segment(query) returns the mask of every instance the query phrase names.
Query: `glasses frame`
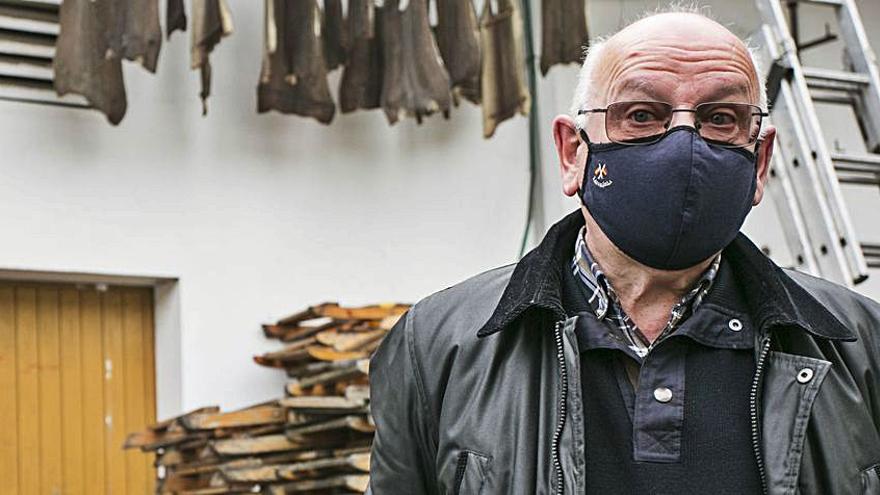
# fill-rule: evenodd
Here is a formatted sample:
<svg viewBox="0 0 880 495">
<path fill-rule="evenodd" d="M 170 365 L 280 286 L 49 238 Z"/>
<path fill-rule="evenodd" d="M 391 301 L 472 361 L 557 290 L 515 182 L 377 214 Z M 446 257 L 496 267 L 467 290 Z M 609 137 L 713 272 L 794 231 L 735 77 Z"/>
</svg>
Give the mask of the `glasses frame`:
<svg viewBox="0 0 880 495">
<path fill-rule="evenodd" d="M 633 146 L 649 145 L 658 142 L 672 130 L 671 123 L 665 125 L 666 131 L 658 135 L 654 139 L 636 142 L 616 141 L 610 138 L 607 126 L 607 116 L 608 108 L 612 105 L 624 103 L 639 103 L 668 105 L 671 109 L 671 113 L 687 112 L 696 114 L 699 108 L 705 105 L 731 104 L 746 105 L 750 107 L 755 111 L 750 115 L 759 117 L 757 135 L 746 144 L 737 145 L 704 138 L 707 142 L 716 146 L 727 148 L 744 148 L 752 145 L 760 141 L 760 134 L 763 124 L 763 119 L 770 115 L 759 106 L 750 103 L 722 101 L 714 101 L 701 103 L 692 108 L 675 108 L 671 103 L 652 100 L 623 100 L 614 102 L 603 108 L 581 109 L 577 112 L 577 116 L 593 113 L 605 114 L 604 124 L 606 135 L 611 142 L 622 145 Z M 582 126 L 578 131 L 584 141 L 593 145 L 585 131 Z M 695 128 L 699 135 L 700 123 L 695 122 Z"/>
</svg>

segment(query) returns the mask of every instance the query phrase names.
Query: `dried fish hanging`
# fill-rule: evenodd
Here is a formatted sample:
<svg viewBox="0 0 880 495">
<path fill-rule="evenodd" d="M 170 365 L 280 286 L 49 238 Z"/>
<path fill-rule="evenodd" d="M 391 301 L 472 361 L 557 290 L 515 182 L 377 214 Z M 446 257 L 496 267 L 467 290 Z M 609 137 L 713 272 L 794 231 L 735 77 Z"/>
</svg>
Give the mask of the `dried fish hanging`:
<svg viewBox="0 0 880 495">
<path fill-rule="evenodd" d="M 305 493 L 365 493 L 369 479 L 370 447 L 375 427 L 369 413 L 369 359 L 387 332 L 408 309 L 409 305 L 389 304 L 351 308 L 325 302 L 263 327 L 265 336 L 285 343 L 284 349 L 253 357 L 258 364 L 286 371 L 290 379 L 285 388 L 285 397 L 235 411 L 222 412 L 216 407 L 203 408 L 147 426 L 145 430 L 128 434 L 124 448 L 139 448 L 145 452 L 157 452 L 157 493 L 222 494 L 250 492 L 268 494 Z"/>
<path fill-rule="evenodd" d="M 53 64 L 55 76 L 54 85 L 60 97 L 70 93 L 83 95 L 94 108 L 104 113 L 109 121 L 114 125 L 118 124 L 125 115 L 127 104 L 121 65 L 121 59 L 118 54 L 109 55 L 113 42 L 110 36 L 100 35 L 106 32 L 108 26 L 114 25 L 118 18 L 117 2 L 113 0 L 66 0 L 61 4 L 60 15 L 60 29 Z"/>
<path fill-rule="evenodd" d="M 482 75 L 481 82 L 484 137 L 488 138 L 492 136 L 498 124 L 518 113 L 528 116 L 530 97 L 525 81 L 525 62 L 521 19 L 513 0 L 498 0 L 497 12 L 493 13 L 492 0 L 486 0 L 480 21 L 482 48 Z"/>
<path fill-rule="evenodd" d="M 339 91 L 340 110 L 345 114 L 358 109 L 371 109 L 380 107 L 382 84 L 382 47 L 378 36 L 381 30 L 374 25 L 374 7 L 373 0 L 349 0 L 347 23 L 348 57 L 344 68 Z"/>
<path fill-rule="evenodd" d="M 258 91 L 258 112 L 263 113 L 271 110 L 311 117 L 325 124 L 331 121 L 336 110 L 329 88 L 321 38 L 321 27 L 320 12 L 316 0 L 266 0 L 266 42 Z"/>
<path fill-rule="evenodd" d="M 166 35 L 169 39 L 173 32 L 178 30 L 182 31 L 186 31 L 187 21 L 183 0 L 167 0 L 166 7 Z"/>
<path fill-rule="evenodd" d="M 323 43 L 323 52 L 327 71 L 332 71 L 346 63 L 347 33 L 345 29 L 345 24 L 343 14 L 342 0 L 323 0 L 324 8 L 322 23 L 323 27 L 321 32 L 321 36 Z"/>
<path fill-rule="evenodd" d="M 447 117 L 451 101 L 450 80 L 428 22 L 427 0 L 391 0 L 386 2 L 380 10 L 384 68 L 381 104 L 390 123 L 394 125 L 402 116 L 413 115 L 419 123 L 423 117 L 440 111 Z"/>
<path fill-rule="evenodd" d="M 546 75 L 551 66 L 558 64 L 581 63 L 589 40 L 586 19 L 586 0 L 542 0 L 542 40 L 541 69 L 542 75 Z"/>
<path fill-rule="evenodd" d="M 138 63 L 150 72 L 155 73 L 162 41 L 162 36 L 159 18 L 159 11 L 158 0 L 116 0 L 116 8 L 117 15 L 114 23 L 109 25 L 111 40 L 110 49 L 125 59 Z"/>
<path fill-rule="evenodd" d="M 200 69 L 201 77 L 201 89 L 200 96 L 203 108 L 203 115 L 207 114 L 207 99 L 210 94 L 211 82 L 211 67 L 209 59 L 210 54 L 223 37 L 230 35 L 233 31 L 231 15 L 225 0 L 192 0 L 191 16 L 193 20 L 191 55 L 191 69 Z"/>
<path fill-rule="evenodd" d="M 458 96 L 462 96 L 472 102 L 478 104 L 480 100 L 480 79 L 481 63 L 480 34 L 476 14 L 472 0 L 436 0 L 437 24 L 435 31 L 435 37 L 453 89 L 454 103 L 458 104 Z"/>
</svg>

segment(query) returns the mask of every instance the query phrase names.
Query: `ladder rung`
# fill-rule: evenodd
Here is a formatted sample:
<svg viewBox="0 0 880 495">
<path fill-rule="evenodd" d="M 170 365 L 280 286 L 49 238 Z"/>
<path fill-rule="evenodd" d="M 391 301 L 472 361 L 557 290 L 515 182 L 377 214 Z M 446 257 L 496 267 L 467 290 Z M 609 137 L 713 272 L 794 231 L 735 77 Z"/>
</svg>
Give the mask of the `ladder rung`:
<svg viewBox="0 0 880 495">
<path fill-rule="evenodd" d="M 810 95 L 814 102 L 841 105 L 848 105 L 853 106 L 856 104 L 857 100 L 852 93 L 848 92 L 835 91 L 826 89 L 818 89 L 814 88 L 810 90 Z"/>
<path fill-rule="evenodd" d="M 851 72 L 818 68 L 805 68 L 803 70 L 809 88 L 842 91 L 858 91 L 870 84 L 870 80 L 867 75 Z"/>
<path fill-rule="evenodd" d="M 840 0 L 799 0 L 800 3 L 804 3 L 829 6 L 840 7 L 844 3 Z"/>
<path fill-rule="evenodd" d="M 880 155 L 876 154 L 855 155 L 838 153 L 832 153 L 831 156 L 835 169 L 838 173 L 838 180 L 842 183 L 857 185 L 880 185 Z"/>
<path fill-rule="evenodd" d="M 871 154 L 857 155 L 841 153 L 832 153 L 831 156 L 836 165 L 840 164 L 861 166 L 868 167 L 875 171 L 880 172 L 880 154 Z"/>
<path fill-rule="evenodd" d="M 880 186 L 880 178 L 875 178 L 874 176 L 844 175 L 840 175 L 837 180 L 842 184 L 856 185 L 865 186 Z"/>
</svg>

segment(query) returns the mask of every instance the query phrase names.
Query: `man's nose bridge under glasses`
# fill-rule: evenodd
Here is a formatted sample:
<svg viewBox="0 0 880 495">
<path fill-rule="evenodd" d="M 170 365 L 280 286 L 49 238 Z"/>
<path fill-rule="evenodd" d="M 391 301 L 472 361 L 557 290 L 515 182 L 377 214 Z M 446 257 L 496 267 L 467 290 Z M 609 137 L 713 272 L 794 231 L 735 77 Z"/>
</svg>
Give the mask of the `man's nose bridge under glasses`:
<svg viewBox="0 0 880 495">
<path fill-rule="evenodd" d="M 690 108 L 676 108 L 671 110 L 672 114 L 671 119 L 667 127 L 670 128 L 682 125 L 698 128 L 696 120 L 696 109 Z"/>
</svg>

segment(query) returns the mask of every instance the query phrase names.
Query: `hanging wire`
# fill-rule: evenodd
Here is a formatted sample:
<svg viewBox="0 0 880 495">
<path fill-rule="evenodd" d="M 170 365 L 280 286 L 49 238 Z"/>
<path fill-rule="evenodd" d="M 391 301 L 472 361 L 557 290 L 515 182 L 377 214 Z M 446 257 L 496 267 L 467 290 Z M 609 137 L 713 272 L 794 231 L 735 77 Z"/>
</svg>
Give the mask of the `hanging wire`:
<svg viewBox="0 0 880 495">
<path fill-rule="evenodd" d="M 538 103 L 536 69 L 532 27 L 531 4 L 530 0 L 522 0 L 522 5 L 526 58 L 526 66 L 528 73 L 528 84 L 530 96 L 529 125 L 529 185 L 527 213 L 520 249 L 519 258 L 523 258 L 529 236 L 530 228 L 532 224 L 534 211 L 535 182 L 536 176 L 540 169 L 540 151 L 538 147 Z"/>
</svg>

